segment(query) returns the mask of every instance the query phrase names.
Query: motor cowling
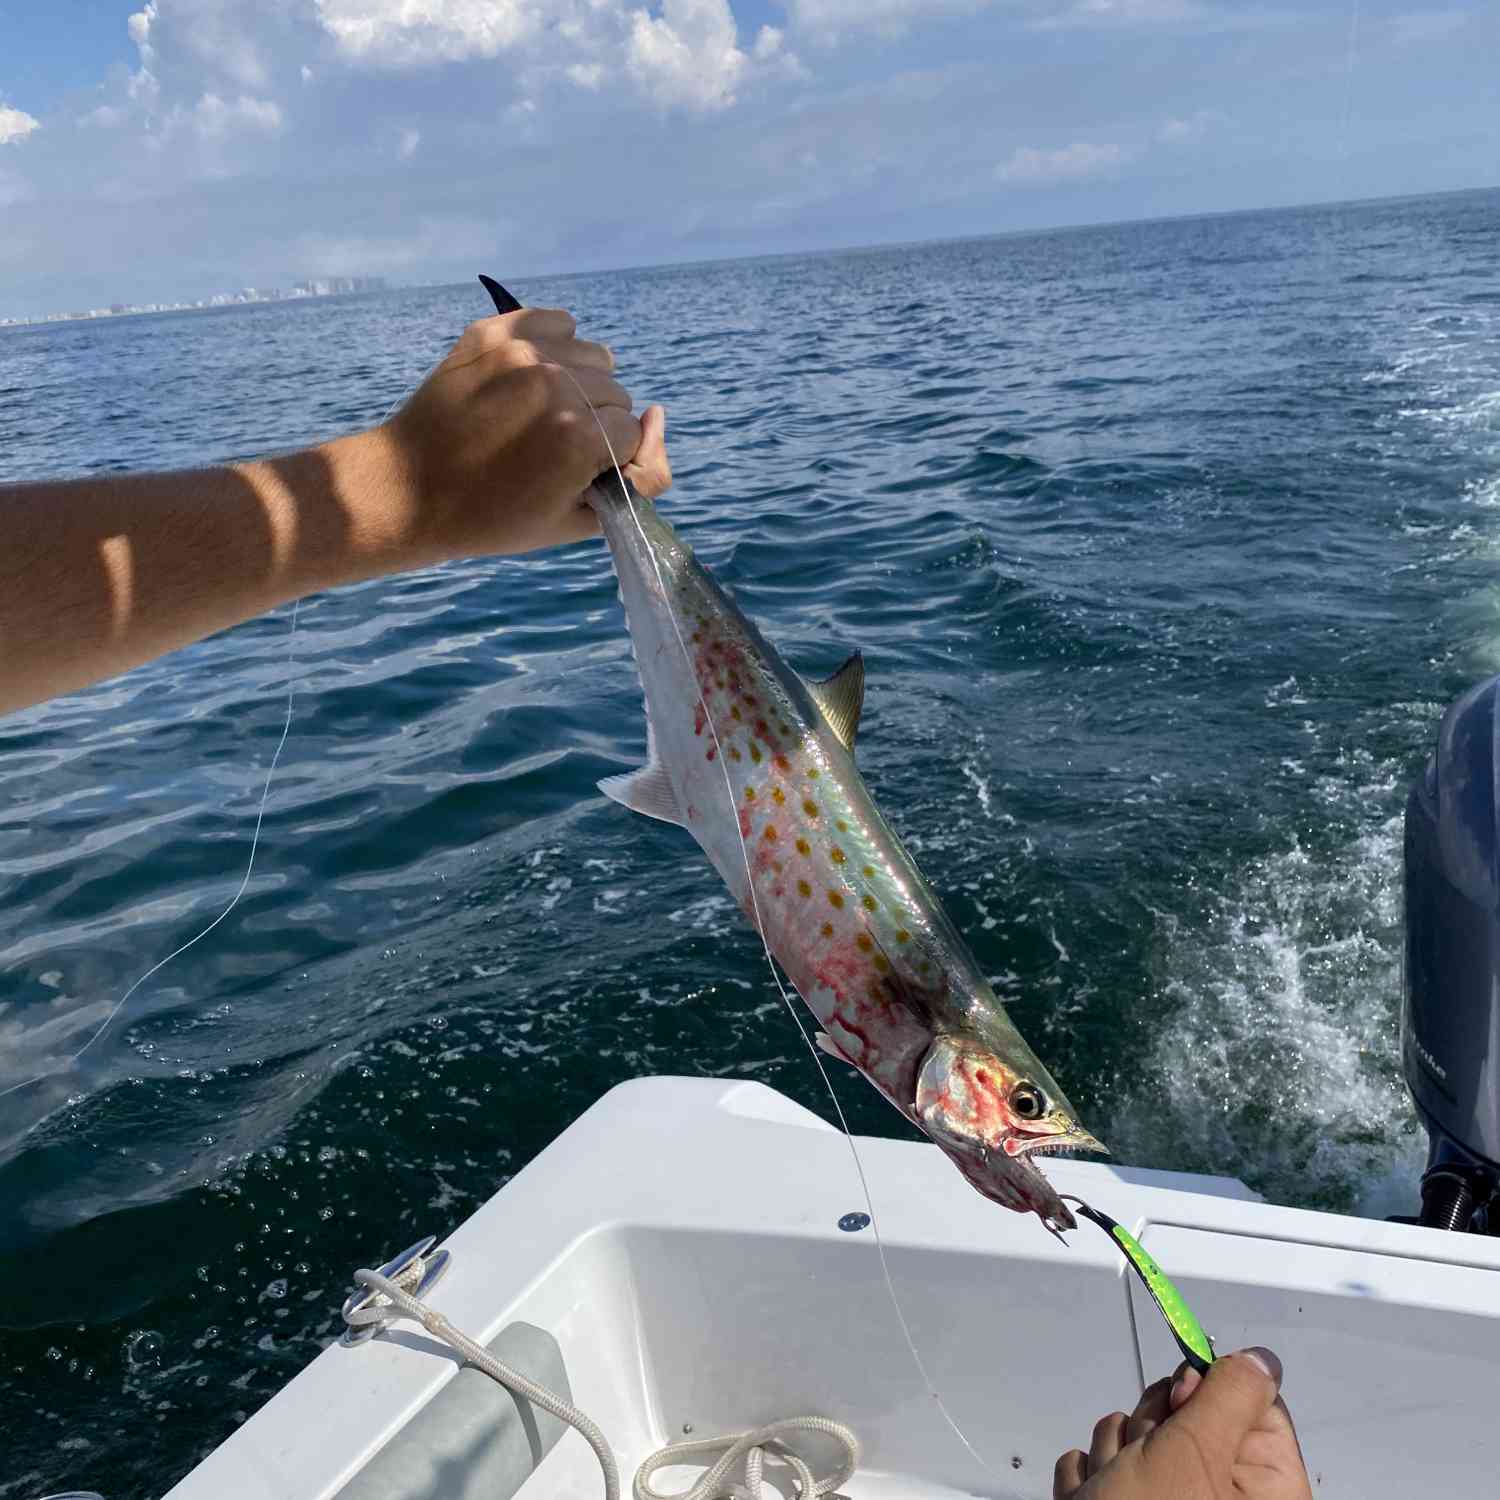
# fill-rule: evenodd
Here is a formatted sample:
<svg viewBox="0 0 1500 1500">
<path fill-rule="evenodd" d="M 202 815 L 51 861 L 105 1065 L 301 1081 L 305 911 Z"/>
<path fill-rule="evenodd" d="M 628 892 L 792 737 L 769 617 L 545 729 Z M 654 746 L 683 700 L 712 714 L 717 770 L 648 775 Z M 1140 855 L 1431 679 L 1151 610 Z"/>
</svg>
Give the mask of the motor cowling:
<svg viewBox="0 0 1500 1500">
<path fill-rule="evenodd" d="M 1467 692 L 1444 714 L 1435 751 L 1408 796 L 1404 840 L 1406 932 L 1402 1016 L 1402 1055 L 1405 1078 L 1431 1142 L 1420 1223 L 1462 1231 L 1500 1187 L 1500 789 L 1500 676 Z"/>
</svg>

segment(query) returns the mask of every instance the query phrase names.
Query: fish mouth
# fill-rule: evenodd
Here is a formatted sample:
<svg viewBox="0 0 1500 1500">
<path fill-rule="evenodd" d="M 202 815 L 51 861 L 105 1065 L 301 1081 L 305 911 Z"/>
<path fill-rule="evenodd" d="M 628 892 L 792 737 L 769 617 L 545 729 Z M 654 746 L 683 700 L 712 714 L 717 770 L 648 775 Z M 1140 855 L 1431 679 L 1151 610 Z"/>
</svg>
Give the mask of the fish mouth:
<svg viewBox="0 0 1500 1500">
<path fill-rule="evenodd" d="M 1052 1232 L 1077 1227 L 1074 1217 L 1046 1177 L 1030 1157 L 1035 1154 L 1015 1155 L 990 1150 L 976 1142 L 967 1149 L 958 1149 L 949 1144 L 946 1153 L 970 1184 L 985 1198 L 1015 1212 L 1035 1212 Z"/>
<path fill-rule="evenodd" d="M 1079 1129 L 1065 1133 L 1028 1138 L 1007 1137 L 1000 1151 L 978 1143 L 972 1153 L 949 1152 L 966 1177 L 982 1195 L 1014 1211 L 1034 1212 L 1053 1235 L 1078 1227 L 1076 1219 L 1034 1159 L 1044 1155 L 1072 1154 L 1075 1150 L 1107 1153 L 1107 1148 L 1088 1132 Z"/>
<path fill-rule="evenodd" d="M 1020 1143 L 1020 1150 L 1012 1160 L 1033 1172 L 1042 1185 L 1045 1203 L 1033 1203 L 1033 1208 L 1047 1229 L 1061 1240 L 1061 1231 L 1075 1229 L 1078 1225 L 1075 1216 L 1041 1171 L 1033 1158 L 1044 1155 L 1071 1157 L 1078 1153 L 1110 1154 L 1108 1148 L 1094 1136 L 1080 1127 L 1061 1136 L 1043 1137 Z"/>
<path fill-rule="evenodd" d="M 1006 1154 L 1013 1159 L 1041 1155 L 1071 1156 L 1076 1153 L 1111 1154 L 1108 1148 L 1089 1132 L 1080 1128 L 1060 1135 L 1044 1136 L 1023 1140 L 1012 1139 L 1006 1143 Z"/>
</svg>

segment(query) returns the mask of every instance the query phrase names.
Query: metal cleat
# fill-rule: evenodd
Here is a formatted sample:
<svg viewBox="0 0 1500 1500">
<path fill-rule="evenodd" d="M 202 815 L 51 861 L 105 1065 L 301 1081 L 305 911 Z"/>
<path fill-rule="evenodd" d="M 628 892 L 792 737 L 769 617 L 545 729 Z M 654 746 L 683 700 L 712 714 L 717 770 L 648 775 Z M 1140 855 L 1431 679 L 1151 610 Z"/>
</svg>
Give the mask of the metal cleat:
<svg viewBox="0 0 1500 1500">
<path fill-rule="evenodd" d="M 427 1236 L 378 1268 L 378 1274 L 396 1283 L 403 1290 L 420 1299 L 437 1282 L 449 1265 L 450 1253 L 443 1249 L 429 1255 L 437 1236 Z M 390 1306 L 390 1300 L 378 1290 L 368 1288 L 351 1293 L 343 1305 L 342 1316 L 347 1325 L 341 1343 L 355 1345 L 366 1341 L 390 1325 L 393 1319 L 382 1315 L 382 1309 Z"/>
</svg>

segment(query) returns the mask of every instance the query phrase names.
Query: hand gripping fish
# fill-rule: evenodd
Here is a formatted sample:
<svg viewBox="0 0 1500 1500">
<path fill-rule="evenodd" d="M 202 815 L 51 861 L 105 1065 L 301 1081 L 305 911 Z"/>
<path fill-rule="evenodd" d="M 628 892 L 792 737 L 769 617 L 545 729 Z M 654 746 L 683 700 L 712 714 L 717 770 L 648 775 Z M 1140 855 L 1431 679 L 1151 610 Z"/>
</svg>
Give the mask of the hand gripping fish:
<svg viewBox="0 0 1500 1500">
<path fill-rule="evenodd" d="M 645 696 L 649 749 L 644 767 L 600 782 L 600 791 L 631 810 L 682 826 L 695 838 L 822 1026 L 819 1046 L 856 1067 L 911 1122 L 927 1133 L 982 1195 L 1018 1212 L 1034 1211 L 1052 1229 L 1075 1228 L 1074 1218 L 1032 1159 L 1063 1148 L 1106 1150 L 1080 1123 L 1063 1093 L 1013 1025 L 939 901 L 875 805 L 854 763 L 853 750 L 863 701 L 864 668 L 858 652 L 827 680 L 810 684 L 793 671 L 651 504 L 613 471 L 588 492 L 611 552 Z"/>
</svg>

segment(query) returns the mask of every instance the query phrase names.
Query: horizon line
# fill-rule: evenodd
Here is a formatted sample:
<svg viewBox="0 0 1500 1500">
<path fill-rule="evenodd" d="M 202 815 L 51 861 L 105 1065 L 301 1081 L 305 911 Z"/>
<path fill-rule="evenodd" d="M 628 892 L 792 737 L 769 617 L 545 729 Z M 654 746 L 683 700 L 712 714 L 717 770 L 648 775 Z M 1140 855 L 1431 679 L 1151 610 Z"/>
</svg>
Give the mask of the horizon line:
<svg viewBox="0 0 1500 1500">
<path fill-rule="evenodd" d="M 1490 185 L 1356 198 L 1263 204 L 1247 208 L 1216 209 L 1101 220 L 1080 220 L 1043 226 L 898 240 L 867 242 L 736 255 L 660 260 L 566 270 L 506 271 L 511 280 L 569 280 L 592 276 L 850 254 L 1043 236 L 1071 231 L 1094 230 L 1325 209 L 1351 208 L 1500 192 L 1500 183 Z M 347 270 L 302 277 L 302 281 L 352 279 L 381 276 L 392 283 L 385 292 L 463 286 L 467 280 L 399 281 L 388 273 Z M 10 328 L 53 326 L 49 320 L 68 320 L 69 314 L 57 311 L 37 314 L 9 323 Z M 143 312 L 134 316 L 172 316 L 187 312 L 226 311 L 260 302 L 214 307 L 183 307 L 155 312 Z M 383 295 L 378 290 L 363 295 Z M 230 295 L 220 291 L 209 295 Z"/>
</svg>

